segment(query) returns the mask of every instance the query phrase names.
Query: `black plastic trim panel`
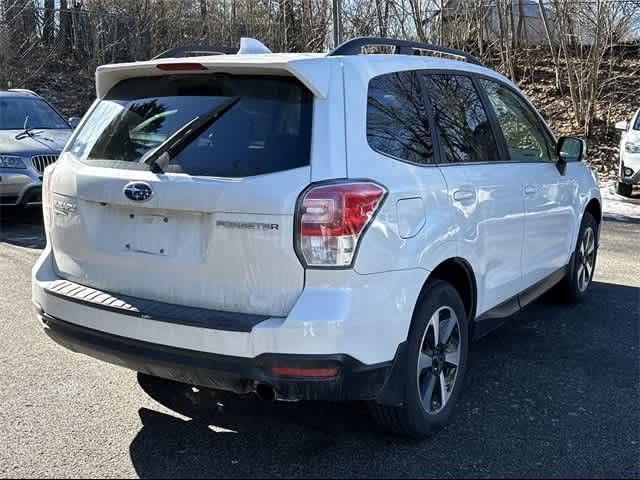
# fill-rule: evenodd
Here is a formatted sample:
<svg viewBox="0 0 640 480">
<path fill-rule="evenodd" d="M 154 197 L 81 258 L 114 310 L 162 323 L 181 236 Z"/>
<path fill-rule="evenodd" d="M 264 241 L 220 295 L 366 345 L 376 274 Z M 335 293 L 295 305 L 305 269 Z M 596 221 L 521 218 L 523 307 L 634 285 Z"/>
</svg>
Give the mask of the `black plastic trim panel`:
<svg viewBox="0 0 640 480">
<path fill-rule="evenodd" d="M 194 327 L 237 332 L 251 332 L 256 325 L 270 318 L 270 316 L 229 312 L 172 304 L 125 295 L 103 291 L 88 287 L 66 280 L 58 280 L 48 285 L 44 290 L 47 294 L 90 307 L 130 316 L 157 321 Z"/>
<path fill-rule="evenodd" d="M 490 333 L 501 326 L 506 322 L 507 318 L 519 312 L 529 304 L 544 294 L 561 281 L 571 269 L 573 264 L 574 255 L 573 254 L 568 265 L 552 273 L 540 281 L 511 298 L 494 307 L 476 318 L 473 324 L 473 339 L 478 339 Z"/>
<path fill-rule="evenodd" d="M 345 354 L 323 355 L 264 354 L 254 358 L 243 358 L 190 350 L 117 336 L 69 323 L 51 316 L 38 309 L 38 313 L 48 336 L 57 343 L 74 352 L 84 354 L 100 360 L 150 375 L 192 385 L 246 394 L 254 390 L 257 383 L 269 384 L 276 390 L 278 399 L 294 401 L 299 400 L 319 400 L 328 401 L 391 399 L 395 402 L 401 401 L 401 392 L 387 391 L 400 388 L 402 384 L 387 381 L 392 361 L 373 365 L 365 365 Z M 281 366 L 304 368 L 335 367 L 338 371 L 337 377 L 313 378 L 284 377 L 276 375 L 271 369 Z"/>
</svg>

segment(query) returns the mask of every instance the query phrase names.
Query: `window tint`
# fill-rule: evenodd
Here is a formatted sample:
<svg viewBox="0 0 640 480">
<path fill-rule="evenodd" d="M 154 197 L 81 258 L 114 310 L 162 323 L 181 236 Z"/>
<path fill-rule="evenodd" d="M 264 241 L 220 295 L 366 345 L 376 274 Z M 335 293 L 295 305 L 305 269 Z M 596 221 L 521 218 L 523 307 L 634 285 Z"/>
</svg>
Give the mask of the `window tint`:
<svg viewBox="0 0 640 480">
<path fill-rule="evenodd" d="M 483 162 L 500 160 L 497 150 L 497 146 L 489 120 L 478 93 L 475 88 L 473 82 L 470 77 L 459 75 L 443 74 L 427 76 L 427 89 L 433 105 L 434 115 L 446 161 L 451 163 L 464 162 Z"/>
<path fill-rule="evenodd" d="M 283 77 L 254 77 L 211 74 L 213 75 L 175 75 L 129 79 L 117 84 L 94 110 L 68 151 L 83 159 L 116 168 L 149 168 L 138 162 L 145 154 L 159 145 L 190 121 L 213 110 L 236 95 L 241 99 L 174 158 L 164 171 L 201 176 L 243 177 L 285 170 L 307 165 L 310 161 L 312 94 L 296 80 Z"/>
<path fill-rule="evenodd" d="M 401 159 L 420 164 L 433 163 L 433 144 L 429 125 L 418 82 L 418 75 L 414 72 L 400 72 L 376 77 L 370 81 L 368 92 L 367 123 L 367 138 L 370 146 L 377 151 Z"/>
<path fill-rule="evenodd" d="M 493 81 L 482 79 L 481 84 L 485 89 L 495 112 L 509 151 L 511 160 L 522 161 L 547 161 L 551 160 L 549 145 L 551 140 L 541 127 L 537 116 L 524 99 L 510 89 L 504 87 Z"/>
</svg>

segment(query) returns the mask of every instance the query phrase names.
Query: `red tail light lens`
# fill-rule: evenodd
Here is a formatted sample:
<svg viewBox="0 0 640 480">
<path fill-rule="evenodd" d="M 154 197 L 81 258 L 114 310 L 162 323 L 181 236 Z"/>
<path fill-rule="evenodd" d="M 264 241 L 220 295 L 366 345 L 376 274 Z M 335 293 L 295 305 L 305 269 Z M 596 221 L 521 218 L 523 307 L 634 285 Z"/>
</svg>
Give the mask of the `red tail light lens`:
<svg viewBox="0 0 640 480">
<path fill-rule="evenodd" d="M 336 377 L 338 374 L 338 368 L 334 367 L 326 368 L 314 368 L 292 367 L 271 367 L 272 372 L 280 376 L 287 377 L 310 378 L 325 378 Z"/>
<path fill-rule="evenodd" d="M 356 249 L 362 233 L 381 204 L 386 192 L 384 188 L 374 182 L 350 182 L 313 187 L 305 193 L 299 204 L 299 249 L 307 266 L 334 267 L 352 266 Z"/>
<path fill-rule="evenodd" d="M 53 192 L 51 186 L 56 166 L 56 164 L 50 164 L 44 171 L 42 185 L 42 203 L 44 224 L 45 232 L 49 233 L 49 230 L 53 224 Z"/>
</svg>

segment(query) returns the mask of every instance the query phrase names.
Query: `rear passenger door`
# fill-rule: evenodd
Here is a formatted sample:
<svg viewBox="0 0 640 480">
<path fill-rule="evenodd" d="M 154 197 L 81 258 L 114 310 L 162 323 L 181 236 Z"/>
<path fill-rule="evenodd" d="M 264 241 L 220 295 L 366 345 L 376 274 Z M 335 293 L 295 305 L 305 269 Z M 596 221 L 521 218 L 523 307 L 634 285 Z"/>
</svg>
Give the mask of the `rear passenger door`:
<svg viewBox="0 0 640 480">
<path fill-rule="evenodd" d="M 564 267 L 568 262 L 572 247 L 576 216 L 574 209 L 578 186 L 572 176 L 561 174 L 556 165 L 555 144 L 554 139 L 543 125 L 541 119 L 522 96 L 514 90 L 500 83 L 483 78 L 479 82 L 485 90 L 490 104 L 494 111 L 497 121 L 504 136 L 510 159 L 518 164 L 519 177 L 525 182 L 523 187 L 526 217 L 523 256 L 523 273 L 525 286 L 531 286 Z"/>
<path fill-rule="evenodd" d="M 481 314 L 518 294 L 523 289 L 521 261 L 524 232 L 524 214 L 523 181 L 518 164 L 507 162 L 508 158 L 492 116 L 488 114 L 481 98 L 476 80 L 471 76 L 459 73 L 425 73 L 423 77 L 427 94 L 435 123 L 435 133 L 439 141 L 442 170 L 448 187 L 450 204 L 454 215 L 453 221 L 459 242 L 459 255 L 471 262 L 477 280 L 478 298 L 477 314 Z"/>
</svg>

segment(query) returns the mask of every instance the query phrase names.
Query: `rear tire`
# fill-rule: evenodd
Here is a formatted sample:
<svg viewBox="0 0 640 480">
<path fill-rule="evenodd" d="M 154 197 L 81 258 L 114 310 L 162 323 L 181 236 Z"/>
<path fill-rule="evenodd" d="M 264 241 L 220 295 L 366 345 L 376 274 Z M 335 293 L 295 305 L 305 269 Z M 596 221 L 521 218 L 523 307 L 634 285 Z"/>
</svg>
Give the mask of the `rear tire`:
<svg viewBox="0 0 640 480">
<path fill-rule="evenodd" d="M 468 317 L 459 294 L 451 284 L 440 280 L 433 280 L 428 283 L 416 309 L 408 337 L 407 352 L 403 367 L 405 382 L 404 402 L 402 406 L 386 406 L 371 402 L 369 408 L 373 418 L 385 429 L 397 434 L 419 438 L 424 438 L 436 432 L 446 425 L 454 410 L 462 389 L 467 363 L 469 337 Z"/>
<path fill-rule="evenodd" d="M 585 212 L 581 224 L 576 247 L 572 261 L 569 265 L 569 270 L 564 278 L 558 285 L 556 289 L 557 297 L 564 302 L 569 303 L 579 303 L 585 298 L 594 274 L 596 263 L 598 244 L 598 225 L 594 217 L 589 212 Z"/>
<path fill-rule="evenodd" d="M 633 186 L 634 185 L 621 182 L 617 182 L 617 186 L 616 191 L 619 195 L 626 197 L 631 197 L 632 195 L 633 190 Z"/>
</svg>

